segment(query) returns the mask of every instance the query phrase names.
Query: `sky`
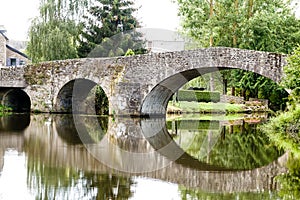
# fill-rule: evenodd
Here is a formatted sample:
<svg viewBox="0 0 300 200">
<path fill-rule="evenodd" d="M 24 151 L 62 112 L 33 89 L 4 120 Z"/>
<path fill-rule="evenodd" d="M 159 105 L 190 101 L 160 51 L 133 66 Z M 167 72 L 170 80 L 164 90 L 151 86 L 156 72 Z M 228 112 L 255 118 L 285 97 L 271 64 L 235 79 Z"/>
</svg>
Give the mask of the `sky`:
<svg viewBox="0 0 300 200">
<path fill-rule="evenodd" d="M 0 0 L 1 4 L 0 11 L 0 25 L 4 25 L 7 31 L 6 36 L 11 40 L 27 40 L 27 34 L 32 18 L 38 15 L 39 0 Z M 137 18 L 142 24 L 143 28 L 158 28 L 172 30 L 174 31 L 179 25 L 179 19 L 177 16 L 177 5 L 171 2 L 171 0 L 136 0 L 136 6 L 140 7 L 137 13 Z"/>
<path fill-rule="evenodd" d="M 1 4 L 0 11 L 0 25 L 4 25 L 7 31 L 6 35 L 9 39 L 14 40 L 27 40 L 27 33 L 30 25 L 31 19 L 38 15 L 39 0 L 0 0 Z M 177 15 L 177 5 L 170 0 L 135 0 L 136 5 L 139 9 L 137 13 L 137 18 L 142 24 L 143 28 L 156 28 L 165 29 L 169 30 L 174 31 L 179 27 L 179 18 Z M 300 18 L 300 3 L 298 9 L 298 15 Z"/>
</svg>

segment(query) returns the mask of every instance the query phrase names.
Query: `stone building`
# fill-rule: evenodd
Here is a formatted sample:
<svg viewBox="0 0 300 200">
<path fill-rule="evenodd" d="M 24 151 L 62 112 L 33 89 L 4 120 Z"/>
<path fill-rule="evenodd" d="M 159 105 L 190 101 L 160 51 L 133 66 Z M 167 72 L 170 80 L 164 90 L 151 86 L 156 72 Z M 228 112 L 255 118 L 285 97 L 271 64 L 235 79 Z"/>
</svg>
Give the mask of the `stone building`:
<svg viewBox="0 0 300 200">
<path fill-rule="evenodd" d="M 0 67 L 7 66 L 19 66 L 24 65 L 29 62 L 29 60 L 27 56 L 23 53 L 9 45 L 8 44 L 9 39 L 8 38 L 5 34 L 6 31 L 0 27 Z"/>
</svg>

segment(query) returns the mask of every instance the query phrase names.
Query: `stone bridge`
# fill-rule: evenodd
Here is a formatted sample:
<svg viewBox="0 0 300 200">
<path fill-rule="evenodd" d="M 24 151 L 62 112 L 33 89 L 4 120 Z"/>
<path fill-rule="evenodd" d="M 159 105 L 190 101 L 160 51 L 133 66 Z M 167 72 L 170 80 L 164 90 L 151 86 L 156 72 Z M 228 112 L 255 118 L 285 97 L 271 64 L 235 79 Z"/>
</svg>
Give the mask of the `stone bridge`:
<svg viewBox="0 0 300 200">
<path fill-rule="evenodd" d="M 87 105 L 85 98 L 89 95 L 90 90 L 96 85 L 100 85 L 108 97 L 110 114 L 122 116 L 138 116 L 163 115 L 166 113 L 166 109 L 169 98 L 181 87 L 190 80 L 207 73 L 225 69 L 240 69 L 257 73 L 271 79 L 276 82 L 280 81 L 283 74 L 282 68 L 286 63 L 286 56 L 274 53 L 219 47 L 185 51 L 140 55 L 129 57 L 99 58 L 90 58 L 48 62 L 33 65 L 29 65 L 24 68 L 5 69 L 1 69 L 0 92 L 0 97 L 2 104 L 15 106 L 20 110 L 37 110 L 45 112 L 70 112 L 75 108 L 79 110 Z"/>
</svg>

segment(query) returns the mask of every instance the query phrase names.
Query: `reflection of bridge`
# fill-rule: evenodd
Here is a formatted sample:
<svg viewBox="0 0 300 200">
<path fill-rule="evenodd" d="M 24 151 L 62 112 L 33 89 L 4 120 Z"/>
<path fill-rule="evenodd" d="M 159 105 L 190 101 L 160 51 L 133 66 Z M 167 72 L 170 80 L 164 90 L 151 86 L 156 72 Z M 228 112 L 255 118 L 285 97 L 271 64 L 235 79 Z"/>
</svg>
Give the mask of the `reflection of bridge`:
<svg viewBox="0 0 300 200">
<path fill-rule="evenodd" d="M 158 179 L 175 183 L 189 187 L 194 187 L 204 191 L 219 192 L 246 192 L 261 191 L 271 189 L 278 189 L 273 177 L 286 171 L 283 167 L 286 161 L 287 155 L 284 155 L 269 165 L 252 170 L 242 171 L 215 171 L 205 166 L 196 166 L 186 165 L 184 161 L 179 159 L 179 162 L 172 162 L 172 154 L 168 150 L 174 150 L 175 144 L 168 139 L 157 144 L 165 146 L 164 141 L 167 145 L 166 149 L 160 148 L 160 153 L 156 153 L 154 149 L 158 148 L 153 132 L 147 131 L 149 127 L 158 127 L 158 122 L 154 120 L 149 123 L 145 120 L 141 122 L 140 119 L 118 118 L 114 121 L 110 120 L 107 134 L 103 137 L 99 137 L 100 141 L 90 140 L 96 142 L 87 144 L 85 149 L 77 141 L 79 140 L 66 136 L 76 132 L 76 125 L 72 125 L 66 128 L 66 123 L 61 123 L 65 117 L 49 115 L 47 118 L 43 115 L 33 116 L 28 129 L 25 130 L 22 138 L 18 135 L 13 135 L 10 140 L 6 141 L 5 145 L 9 144 L 10 148 L 15 148 L 19 151 L 25 151 L 28 158 L 28 162 L 34 162 L 35 165 L 42 164 L 48 166 L 67 168 L 71 168 L 98 173 L 115 173 L 125 175 L 138 175 Z M 135 162 L 136 156 L 131 159 L 126 158 L 126 152 L 130 152 L 138 154 L 147 155 L 148 160 L 141 162 Z M 157 129 L 159 133 L 158 136 L 167 137 L 164 132 Z M 111 160 L 106 160 L 98 155 L 106 156 Z M 109 165 L 113 165 L 114 169 L 107 167 L 103 162 Z M 132 142 L 126 143 L 129 138 L 133 138 Z M 147 138 L 141 137 L 143 131 Z M 105 139 L 111 142 L 111 144 L 105 143 Z M 85 136 L 79 134 L 79 138 Z M 185 161 L 189 164 L 189 159 Z M 87 124 L 86 129 L 90 128 Z M 57 132 L 58 129 L 63 132 Z"/>
<path fill-rule="evenodd" d="M 0 86 L 7 88 L 21 88 L 14 93 L 10 90 L 0 91 L 0 99 L 9 106 L 13 99 L 20 104 L 25 101 L 24 92 L 28 93 L 27 101 L 32 100 L 23 105 L 19 106 L 19 110 L 23 108 L 28 110 L 28 105 L 33 110 L 49 111 L 56 112 L 70 112 L 75 107 L 82 107 L 78 105 L 72 107 L 72 101 L 80 102 L 82 103 L 89 92 L 95 85 L 100 85 L 108 96 L 110 113 L 118 115 L 158 115 L 165 114 L 168 100 L 177 90 L 187 82 L 203 74 L 225 69 L 231 69 L 236 68 L 254 72 L 269 78 L 277 82 L 281 79 L 282 73 L 282 67 L 286 64 L 285 56 L 273 53 L 219 47 L 187 51 L 142 55 L 130 57 L 87 59 L 80 59 L 50 62 L 36 65 L 31 65 L 24 68 L 8 69 L 0 69 L 1 75 Z M 17 98 L 11 98 L 16 95 Z"/>
</svg>

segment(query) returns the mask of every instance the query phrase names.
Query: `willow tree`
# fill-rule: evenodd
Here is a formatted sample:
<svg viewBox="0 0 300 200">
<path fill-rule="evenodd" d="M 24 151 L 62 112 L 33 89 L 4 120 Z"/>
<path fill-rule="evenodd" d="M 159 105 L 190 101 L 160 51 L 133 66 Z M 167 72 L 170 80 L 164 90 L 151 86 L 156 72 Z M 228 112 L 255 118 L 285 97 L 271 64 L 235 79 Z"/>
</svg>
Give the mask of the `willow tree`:
<svg viewBox="0 0 300 200">
<path fill-rule="evenodd" d="M 79 25 L 78 20 L 84 12 L 88 5 L 88 0 L 40 0 L 39 16 L 34 19 L 31 24 L 29 31 L 29 42 L 26 51 L 33 62 L 47 61 L 54 60 L 62 59 L 73 58 L 77 57 L 77 42 L 79 37 L 80 31 L 82 27 Z"/>
</svg>

